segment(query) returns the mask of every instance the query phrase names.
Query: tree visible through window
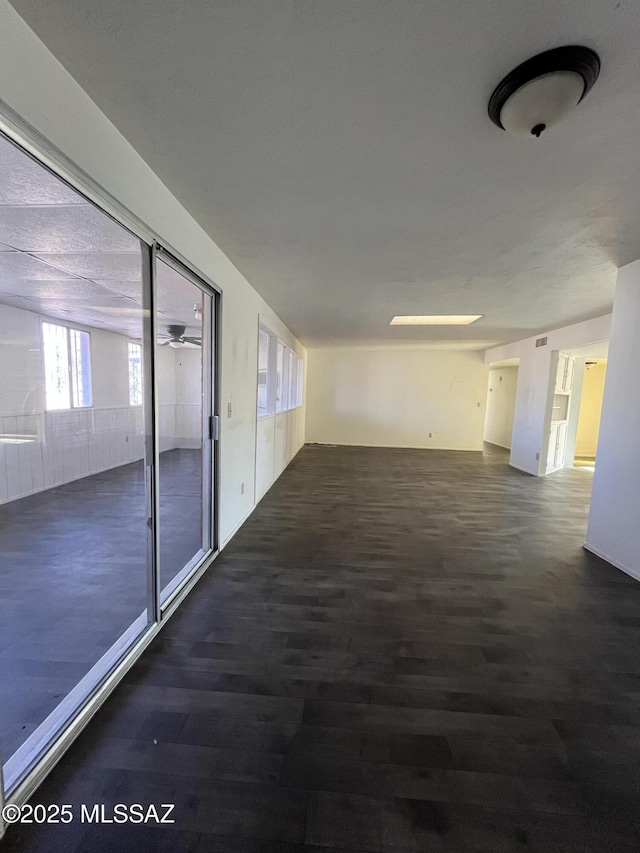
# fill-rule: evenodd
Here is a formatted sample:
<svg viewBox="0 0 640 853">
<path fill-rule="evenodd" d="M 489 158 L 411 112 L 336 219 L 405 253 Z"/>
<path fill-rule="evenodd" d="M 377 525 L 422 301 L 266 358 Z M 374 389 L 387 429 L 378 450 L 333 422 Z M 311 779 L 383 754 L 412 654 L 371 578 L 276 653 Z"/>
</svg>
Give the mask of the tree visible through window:
<svg viewBox="0 0 640 853">
<path fill-rule="evenodd" d="M 142 405 L 142 349 L 141 344 L 129 342 L 128 347 L 129 371 L 129 391 L 130 405 Z"/>
<path fill-rule="evenodd" d="M 92 405 L 91 392 L 90 333 L 55 324 L 44 322 L 42 326 L 45 378 L 46 410 L 62 410 L 81 407 L 88 407 Z"/>
</svg>

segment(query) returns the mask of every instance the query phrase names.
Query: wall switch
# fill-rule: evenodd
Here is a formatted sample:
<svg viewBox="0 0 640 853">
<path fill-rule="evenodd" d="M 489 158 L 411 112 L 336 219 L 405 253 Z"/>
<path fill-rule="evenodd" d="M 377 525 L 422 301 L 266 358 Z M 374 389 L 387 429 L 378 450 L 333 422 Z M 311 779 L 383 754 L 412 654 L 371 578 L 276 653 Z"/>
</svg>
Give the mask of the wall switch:
<svg viewBox="0 0 640 853">
<path fill-rule="evenodd" d="M 240 491 L 241 491 L 241 495 L 245 494 L 244 493 L 245 487 L 244 481 L 243 483 L 242 481 Z"/>
<path fill-rule="evenodd" d="M 432 432 L 429 432 L 428 436 L 430 437 L 428 438 L 432 438 L 433 435 Z"/>
<path fill-rule="evenodd" d="M 232 402 L 228 402 L 227 411 L 228 414 L 227 415 L 229 419 L 232 418 Z"/>
<path fill-rule="evenodd" d="M 539 461 L 540 457 L 540 453 L 538 451 L 536 454 L 536 461 Z"/>
</svg>

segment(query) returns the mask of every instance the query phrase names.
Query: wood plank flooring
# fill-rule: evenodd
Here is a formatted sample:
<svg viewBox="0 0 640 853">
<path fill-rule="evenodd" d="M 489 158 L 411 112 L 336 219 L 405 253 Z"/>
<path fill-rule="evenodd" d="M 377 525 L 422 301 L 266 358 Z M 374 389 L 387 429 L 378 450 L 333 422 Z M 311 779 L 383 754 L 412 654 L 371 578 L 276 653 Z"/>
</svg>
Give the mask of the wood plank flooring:
<svg viewBox="0 0 640 853">
<path fill-rule="evenodd" d="M 85 825 L 10 828 L 6 848 L 18 851 L 158 851 L 296 853 L 333 850 L 390 853 L 413 851 L 576 853 L 638 853 L 640 832 L 640 584 L 583 550 L 591 472 L 570 468 L 539 480 L 508 468 L 506 454 L 488 447 L 484 454 L 389 449 L 305 447 L 38 792 L 32 802 L 84 804 L 176 803 L 173 826 Z"/>
<path fill-rule="evenodd" d="M 0 699 L 0 756 L 4 763 L 90 669 L 142 613 L 147 604 L 146 511 L 143 462 L 139 461 L 96 474 L 0 506 L 0 671 L 3 687 Z M 196 450 L 176 449 L 160 454 L 161 582 L 165 587 L 201 547 L 199 507 L 201 489 L 202 452 Z"/>
</svg>

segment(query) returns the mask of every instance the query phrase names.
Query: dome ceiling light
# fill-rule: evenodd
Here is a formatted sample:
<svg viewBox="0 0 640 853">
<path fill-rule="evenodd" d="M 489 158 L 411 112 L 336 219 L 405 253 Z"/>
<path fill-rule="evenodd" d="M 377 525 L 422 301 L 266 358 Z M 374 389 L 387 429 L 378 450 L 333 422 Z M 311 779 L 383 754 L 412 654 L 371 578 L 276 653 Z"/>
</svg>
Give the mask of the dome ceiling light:
<svg viewBox="0 0 640 853">
<path fill-rule="evenodd" d="M 597 80 L 600 69 L 600 61 L 598 55 L 588 47 L 570 45 L 546 51 L 524 62 L 508 74 L 498 85 L 491 96 L 488 107 L 489 116 L 497 126 L 513 135 L 541 137 L 542 132 L 563 120 L 569 113 L 587 94 Z"/>
</svg>

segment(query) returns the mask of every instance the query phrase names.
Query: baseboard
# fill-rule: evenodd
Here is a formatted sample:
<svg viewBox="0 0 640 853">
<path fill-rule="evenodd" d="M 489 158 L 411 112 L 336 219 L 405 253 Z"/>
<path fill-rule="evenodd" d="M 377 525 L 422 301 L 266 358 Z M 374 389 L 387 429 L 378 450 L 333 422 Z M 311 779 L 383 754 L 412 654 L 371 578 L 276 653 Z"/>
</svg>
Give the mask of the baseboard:
<svg viewBox="0 0 640 853">
<path fill-rule="evenodd" d="M 302 444 L 294 453 L 283 469 L 274 479 L 265 491 L 256 499 L 254 504 L 250 509 L 235 526 L 222 542 L 220 546 L 220 550 L 223 550 L 230 541 L 246 522 L 254 511 L 260 502 L 295 458 L 302 448 Z"/>
<path fill-rule="evenodd" d="M 583 548 L 609 563 L 614 567 L 640 582 L 640 571 L 631 568 L 618 561 L 601 551 L 597 548 L 585 542 Z"/>
<path fill-rule="evenodd" d="M 511 450 L 511 447 L 497 442 L 493 442 L 485 439 L 484 442 L 493 446 L 496 446 L 507 450 Z"/>
<path fill-rule="evenodd" d="M 244 525 L 256 508 L 259 502 L 256 502 L 242 518 L 220 544 L 220 551 L 222 551 L 243 525 Z"/>
<path fill-rule="evenodd" d="M 305 444 L 309 445 L 349 447 L 375 448 L 378 449 L 415 449 L 436 450 L 466 452 L 478 452 L 482 453 L 483 448 L 473 447 L 459 447 L 424 445 L 400 445 L 378 444 L 357 444 L 344 442 L 326 441 L 319 441 L 305 440 Z"/>
</svg>

